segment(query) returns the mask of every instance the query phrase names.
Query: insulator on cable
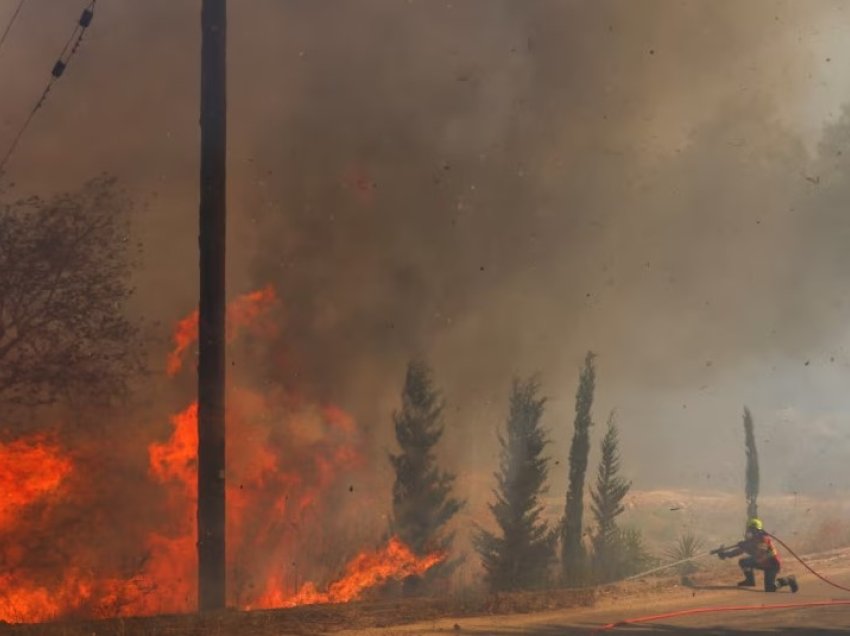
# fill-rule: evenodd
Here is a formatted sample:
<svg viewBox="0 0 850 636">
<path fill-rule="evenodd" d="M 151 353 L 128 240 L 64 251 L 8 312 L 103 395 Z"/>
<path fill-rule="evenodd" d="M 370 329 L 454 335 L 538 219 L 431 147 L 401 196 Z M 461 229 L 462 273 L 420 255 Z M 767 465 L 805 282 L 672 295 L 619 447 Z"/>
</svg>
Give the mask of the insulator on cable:
<svg viewBox="0 0 850 636">
<path fill-rule="evenodd" d="M 52 77 L 59 78 L 63 74 L 66 68 L 66 63 L 61 60 L 57 61 L 52 70 Z"/>
<path fill-rule="evenodd" d="M 85 9 L 82 14 L 79 21 L 79 25 L 84 28 L 89 27 L 92 21 L 94 14 L 91 9 Z"/>
</svg>

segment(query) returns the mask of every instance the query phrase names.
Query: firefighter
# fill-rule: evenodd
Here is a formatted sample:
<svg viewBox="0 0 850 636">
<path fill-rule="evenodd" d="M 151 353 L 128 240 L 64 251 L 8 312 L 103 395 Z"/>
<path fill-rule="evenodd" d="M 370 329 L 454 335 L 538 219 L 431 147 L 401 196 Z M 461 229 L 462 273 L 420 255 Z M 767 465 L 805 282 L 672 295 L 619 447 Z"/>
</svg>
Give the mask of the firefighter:
<svg viewBox="0 0 850 636">
<path fill-rule="evenodd" d="M 788 586 L 794 594 L 799 589 L 794 575 L 777 578 L 781 565 L 778 553 L 769 535 L 764 530 L 762 521 L 757 518 L 750 518 L 747 523 L 744 540 L 732 548 L 718 550 L 719 559 L 731 558 L 743 554 L 747 555 L 739 560 L 739 565 L 744 575 L 744 579 L 738 583 L 738 587 L 752 587 L 756 586 L 754 570 L 758 569 L 764 571 L 764 592 L 774 592 L 781 587 Z"/>
</svg>

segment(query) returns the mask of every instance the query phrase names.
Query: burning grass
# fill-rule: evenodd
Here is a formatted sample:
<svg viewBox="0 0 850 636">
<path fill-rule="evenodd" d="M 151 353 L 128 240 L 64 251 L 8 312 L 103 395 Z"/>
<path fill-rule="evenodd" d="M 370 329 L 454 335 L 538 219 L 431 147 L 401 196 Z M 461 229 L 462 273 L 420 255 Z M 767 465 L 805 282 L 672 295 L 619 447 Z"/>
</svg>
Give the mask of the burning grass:
<svg viewBox="0 0 850 636">
<path fill-rule="evenodd" d="M 154 433 L 142 443 L 120 447 L 104 437 L 72 452 L 59 441 L 41 435 L 11 441 L 0 446 L 0 620 L 10 623 L 192 613 L 197 595 L 196 515 L 197 499 L 197 404 L 191 403 L 169 417 L 168 437 Z M 228 604 L 239 609 L 261 609 L 356 601 L 372 588 L 427 571 L 446 557 L 442 553 L 415 555 L 395 537 L 377 548 L 360 533 L 358 551 L 343 527 L 379 508 L 367 493 L 352 497 L 347 486 L 366 463 L 363 437 L 355 420 L 337 405 L 311 401 L 291 387 L 268 385 L 261 390 L 232 385 L 228 392 L 227 548 L 229 577 Z M 268 314 L 278 301 L 274 288 L 268 287 L 236 299 L 228 308 L 230 340 L 243 332 L 265 340 L 276 336 L 278 327 Z M 197 335 L 197 311 L 177 323 L 173 347 L 166 364 L 168 376 L 179 373 Z"/>
</svg>

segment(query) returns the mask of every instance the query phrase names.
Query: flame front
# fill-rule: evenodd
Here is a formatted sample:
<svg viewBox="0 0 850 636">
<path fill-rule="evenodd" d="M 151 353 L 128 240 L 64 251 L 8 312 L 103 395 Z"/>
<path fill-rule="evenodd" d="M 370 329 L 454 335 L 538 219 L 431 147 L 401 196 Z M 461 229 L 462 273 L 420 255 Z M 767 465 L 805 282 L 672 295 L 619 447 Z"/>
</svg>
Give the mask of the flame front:
<svg viewBox="0 0 850 636">
<path fill-rule="evenodd" d="M 344 575 L 329 585 L 326 592 L 319 592 L 314 583 L 306 583 L 295 595 L 288 597 L 272 595 L 261 600 L 261 607 L 291 607 L 300 605 L 334 603 L 345 603 L 357 600 L 368 590 L 392 580 L 401 580 L 410 576 L 421 575 L 444 560 L 446 555 L 439 551 L 419 558 L 403 543 L 396 537 L 392 537 L 385 547 L 375 551 L 364 551 L 357 555 L 346 567 Z"/>
<path fill-rule="evenodd" d="M 31 438 L 14 441 L 8 444 L 0 444 L 0 510 L 0 531 L 8 527 L 24 509 L 48 498 L 54 494 L 72 470 L 72 461 L 63 455 L 55 444 L 50 444 L 44 436 L 36 436 Z"/>
<path fill-rule="evenodd" d="M 71 617 L 107 617 L 195 611 L 197 594 L 196 516 L 197 504 L 197 404 L 192 403 L 170 417 L 169 437 L 147 443 L 145 462 L 149 495 L 134 521 L 111 518 L 109 504 L 97 502 L 99 490 L 87 470 L 118 451 L 103 441 L 96 443 L 89 461 L 73 459 L 58 443 L 42 435 L 0 444 L 0 560 L 0 621 L 34 622 Z M 349 480 L 364 466 L 363 437 L 354 419 L 337 405 L 314 403 L 292 390 L 277 387 L 261 392 L 231 387 L 227 399 L 227 547 L 230 605 L 242 608 L 276 608 L 311 603 L 341 603 L 361 598 L 366 590 L 395 579 L 423 573 L 445 558 L 443 554 L 417 555 L 395 537 L 379 550 L 364 550 L 348 561 L 341 575 L 319 592 L 317 584 L 298 579 L 313 571 L 319 581 L 331 579 L 323 568 L 340 557 L 340 531 L 345 529 L 341 502 L 358 502 L 362 510 L 375 508 L 368 492 L 353 496 Z M 263 338 L 275 336 L 276 327 L 267 316 L 276 299 L 275 289 L 268 287 L 238 298 L 228 307 L 229 341 L 242 330 Z M 197 339 L 197 311 L 177 323 L 167 371 L 176 375 L 191 344 Z M 67 523 L 78 523 L 89 518 L 103 537 L 66 534 Z M 115 488 L 119 498 L 133 501 L 134 493 Z M 121 539 L 130 528 L 139 539 Z M 118 553 L 97 555 L 108 545 Z M 352 509 L 351 513 L 362 523 L 363 515 Z M 124 469 L 126 457 L 117 462 Z"/>
<path fill-rule="evenodd" d="M 73 463 L 57 446 L 40 435 L 0 445 L 0 547 L 0 556 L 5 571 L 0 575 L 0 620 L 9 622 L 28 620 L 45 620 L 62 610 L 63 600 L 55 596 L 50 590 L 34 581 L 22 580 L 17 569 L 27 558 L 26 550 L 19 543 L 20 525 L 25 519 L 29 523 L 41 523 L 51 503 L 61 496 L 61 490 L 73 469 Z M 77 589 L 74 596 L 85 596 L 85 589 Z"/>
</svg>

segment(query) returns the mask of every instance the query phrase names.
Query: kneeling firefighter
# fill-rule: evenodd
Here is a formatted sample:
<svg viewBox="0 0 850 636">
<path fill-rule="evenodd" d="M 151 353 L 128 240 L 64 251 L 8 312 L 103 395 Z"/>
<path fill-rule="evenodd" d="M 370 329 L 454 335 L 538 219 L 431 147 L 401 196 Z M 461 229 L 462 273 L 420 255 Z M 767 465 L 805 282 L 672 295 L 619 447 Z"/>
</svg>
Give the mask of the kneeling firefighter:
<svg viewBox="0 0 850 636">
<path fill-rule="evenodd" d="M 756 586 L 754 570 L 758 569 L 764 571 L 764 592 L 775 592 L 779 588 L 788 586 L 792 592 L 797 592 L 798 588 L 795 576 L 781 577 L 777 578 L 781 565 L 778 553 L 769 535 L 764 530 L 762 521 L 757 518 L 750 518 L 747 523 L 744 540 L 730 548 L 720 548 L 712 552 L 718 554 L 720 559 L 730 558 L 743 554 L 748 555 L 739 560 L 739 565 L 744 575 L 744 579 L 737 585 L 741 587 L 752 587 Z"/>
</svg>

